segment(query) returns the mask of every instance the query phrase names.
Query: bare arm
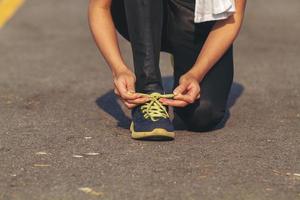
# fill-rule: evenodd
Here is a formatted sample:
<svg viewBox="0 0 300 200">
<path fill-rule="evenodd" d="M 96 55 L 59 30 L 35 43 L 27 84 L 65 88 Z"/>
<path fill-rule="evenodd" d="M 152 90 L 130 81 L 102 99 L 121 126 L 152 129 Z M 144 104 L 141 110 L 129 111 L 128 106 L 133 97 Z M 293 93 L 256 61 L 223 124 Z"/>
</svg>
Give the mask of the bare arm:
<svg viewBox="0 0 300 200">
<path fill-rule="evenodd" d="M 113 73 L 113 74 L 117 74 L 118 72 L 123 71 L 128 69 L 125 64 L 121 55 L 118 43 L 116 31 L 112 18 L 110 10 L 112 0 L 90 0 L 89 9 L 89 22 L 92 33 L 97 45 L 103 56 L 105 58 Z"/>
<path fill-rule="evenodd" d="M 115 94 L 119 96 L 123 102 L 128 108 L 132 108 L 139 104 L 143 103 L 148 100 L 139 94 L 135 93 L 135 84 L 136 78 L 134 74 L 126 65 L 121 55 L 117 37 L 116 29 L 114 25 L 110 9 L 112 0 L 90 0 L 89 5 L 89 10 L 88 12 L 90 28 L 96 43 L 101 53 L 105 59 L 109 66 L 112 72 L 115 88 L 114 90 Z"/>
<path fill-rule="evenodd" d="M 243 21 L 245 8 L 246 4 L 246 0 L 236 0 L 236 11 L 233 15 L 226 19 L 216 22 L 205 43 L 200 53 L 196 62 L 193 67 L 190 71 L 190 73 L 195 75 L 199 82 L 202 80 L 206 74 L 223 55 L 234 41 L 238 35 Z"/>
<path fill-rule="evenodd" d="M 217 21 L 209 34 L 207 39 L 194 65 L 186 74 L 182 75 L 179 82 L 179 86 L 174 90 L 175 97 L 173 98 L 176 100 L 161 99 L 162 102 L 170 106 L 183 107 L 193 102 L 200 97 L 200 88 L 199 84 L 207 73 L 224 54 L 236 38 L 240 30 L 243 21 L 246 3 L 246 0 L 235 0 L 236 4 L 236 11 L 233 15 L 228 18 L 224 20 Z"/>
</svg>

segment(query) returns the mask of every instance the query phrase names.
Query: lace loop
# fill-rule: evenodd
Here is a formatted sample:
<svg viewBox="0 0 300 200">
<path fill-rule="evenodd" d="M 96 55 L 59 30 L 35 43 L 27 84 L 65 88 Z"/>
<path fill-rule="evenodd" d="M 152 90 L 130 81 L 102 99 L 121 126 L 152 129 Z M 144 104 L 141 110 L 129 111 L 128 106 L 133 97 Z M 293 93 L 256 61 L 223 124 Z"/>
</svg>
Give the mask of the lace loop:
<svg viewBox="0 0 300 200">
<path fill-rule="evenodd" d="M 173 98 L 174 96 L 174 94 L 159 94 L 161 93 L 144 94 L 142 93 L 143 96 L 147 96 L 150 100 L 142 106 L 141 105 L 141 109 L 144 114 L 144 118 L 146 119 L 151 118 L 149 119 L 153 121 L 157 121 L 161 118 L 169 118 L 169 116 L 168 112 L 166 108 L 159 100 L 161 98 Z"/>
</svg>

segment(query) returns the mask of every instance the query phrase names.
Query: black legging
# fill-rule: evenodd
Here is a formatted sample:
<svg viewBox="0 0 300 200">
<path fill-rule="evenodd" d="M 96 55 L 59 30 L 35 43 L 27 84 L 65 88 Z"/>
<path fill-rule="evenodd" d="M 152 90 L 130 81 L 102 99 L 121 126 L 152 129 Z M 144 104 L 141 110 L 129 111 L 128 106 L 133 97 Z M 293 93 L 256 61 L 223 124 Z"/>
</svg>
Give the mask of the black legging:
<svg viewBox="0 0 300 200">
<path fill-rule="evenodd" d="M 112 13 L 114 22 L 117 29 L 121 35 L 131 42 L 134 60 L 134 68 L 137 79 L 136 86 L 136 90 L 140 92 L 163 91 L 160 71 L 159 66 L 159 55 L 161 50 L 172 54 L 174 59 L 174 89 L 178 84 L 180 76 L 187 72 L 194 64 L 215 21 L 194 24 L 194 14 L 195 0 L 113 0 L 112 7 Z M 183 108 L 174 108 L 175 117 L 179 117 L 185 124 L 189 130 L 196 131 L 207 131 L 213 129 L 223 118 L 225 113 L 227 101 L 233 78 L 233 55 L 231 46 L 218 62 L 213 67 L 206 75 L 200 84 L 201 88 L 201 99 Z"/>
</svg>

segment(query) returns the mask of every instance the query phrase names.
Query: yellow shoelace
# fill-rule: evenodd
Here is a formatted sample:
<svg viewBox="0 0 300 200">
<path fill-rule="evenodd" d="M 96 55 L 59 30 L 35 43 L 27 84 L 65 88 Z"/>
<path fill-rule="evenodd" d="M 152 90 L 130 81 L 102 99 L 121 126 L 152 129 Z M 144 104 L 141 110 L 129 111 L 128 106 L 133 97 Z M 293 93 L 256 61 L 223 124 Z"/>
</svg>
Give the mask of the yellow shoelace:
<svg viewBox="0 0 300 200">
<path fill-rule="evenodd" d="M 169 118 L 169 116 L 168 112 L 166 108 L 159 100 L 161 98 L 173 98 L 174 96 L 174 94 L 167 94 L 154 93 L 150 94 L 142 94 L 143 96 L 147 96 L 150 100 L 144 105 L 141 106 L 141 109 L 144 114 L 144 118 L 146 119 L 150 118 L 153 121 L 158 121 L 160 117 L 161 118 Z"/>
</svg>

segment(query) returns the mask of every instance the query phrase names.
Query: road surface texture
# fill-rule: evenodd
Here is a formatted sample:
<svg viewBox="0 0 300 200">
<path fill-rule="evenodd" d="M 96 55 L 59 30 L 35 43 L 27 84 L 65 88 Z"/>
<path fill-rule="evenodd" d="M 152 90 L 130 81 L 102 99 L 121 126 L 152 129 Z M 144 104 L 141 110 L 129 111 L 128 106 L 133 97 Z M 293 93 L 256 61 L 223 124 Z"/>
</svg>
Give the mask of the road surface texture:
<svg viewBox="0 0 300 200">
<path fill-rule="evenodd" d="M 128 129 L 130 112 L 116 101 L 112 91 L 113 86 L 109 69 L 95 47 L 88 28 L 87 19 L 87 1 L 79 0 L 53 0 L 49 1 L 27 0 L 24 5 L 0 32 L 0 200 L 74 200 L 97 199 L 138 200 L 143 199 L 164 200 L 293 200 L 300 199 L 300 65 L 300 42 L 299 38 L 300 26 L 300 0 L 291 0 L 287 3 L 280 0 L 249 0 L 245 25 L 235 45 L 235 80 L 229 100 L 230 112 L 221 127 L 213 132 L 201 133 L 178 131 L 176 140 L 169 142 L 146 142 L 131 140 Z M 167 87 L 170 86 L 172 67 L 167 54 L 162 54 L 161 67 Z M 120 38 L 121 47 L 127 63 L 132 66 L 131 48 L 124 39 Z"/>
</svg>

